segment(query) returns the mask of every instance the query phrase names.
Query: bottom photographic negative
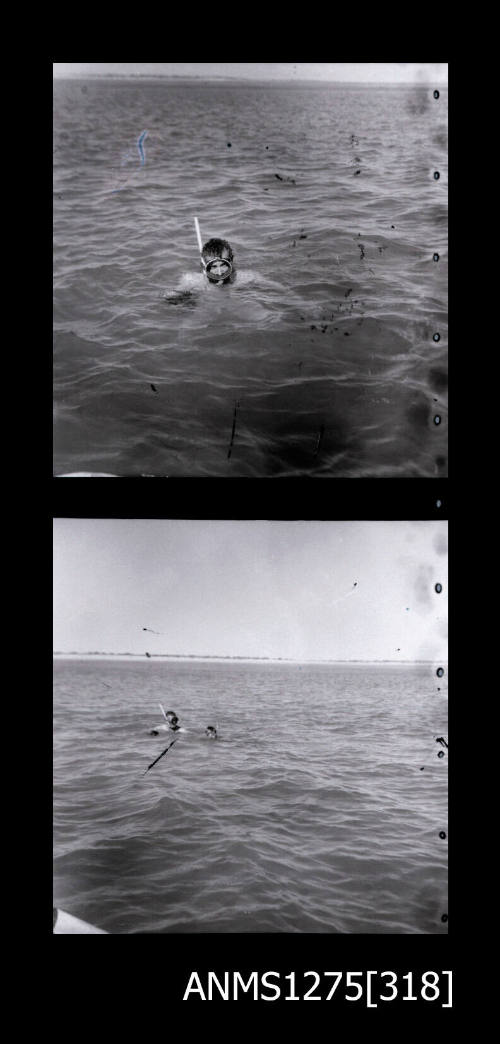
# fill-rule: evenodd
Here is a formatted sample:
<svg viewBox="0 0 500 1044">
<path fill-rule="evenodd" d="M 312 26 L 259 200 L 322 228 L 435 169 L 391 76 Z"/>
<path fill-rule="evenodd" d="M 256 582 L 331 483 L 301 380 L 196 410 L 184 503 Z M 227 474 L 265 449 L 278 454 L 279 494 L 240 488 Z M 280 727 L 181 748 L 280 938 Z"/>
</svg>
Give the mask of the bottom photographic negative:
<svg viewBox="0 0 500 1044">
<path fill-rule="evenodd" d="M 445 934 L 448 930 L 447 879 L 447 691 L 447 523 L 443 521 L 252 521 L 55 518 L 54 529 L 54 934 L 285 933 L 372 934 Z"/>
</svg>

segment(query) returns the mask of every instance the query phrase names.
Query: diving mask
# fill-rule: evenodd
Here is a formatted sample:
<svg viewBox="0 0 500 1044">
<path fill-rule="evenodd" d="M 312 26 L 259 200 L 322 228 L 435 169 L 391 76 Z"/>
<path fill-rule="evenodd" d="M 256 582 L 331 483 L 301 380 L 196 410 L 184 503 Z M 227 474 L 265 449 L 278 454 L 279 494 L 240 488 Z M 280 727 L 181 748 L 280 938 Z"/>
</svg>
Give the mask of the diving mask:
<svg viewBox="0 0 500 1044">
<path fill-rule="evenodd" d="M 233 268 L 232 262 L 228 259 L 219 257 L 206 262 L 202 258 L 202 262 L 206 274 L 209 279 L 214 282 L 224 281 L 231 275 Z"/>
</svg>

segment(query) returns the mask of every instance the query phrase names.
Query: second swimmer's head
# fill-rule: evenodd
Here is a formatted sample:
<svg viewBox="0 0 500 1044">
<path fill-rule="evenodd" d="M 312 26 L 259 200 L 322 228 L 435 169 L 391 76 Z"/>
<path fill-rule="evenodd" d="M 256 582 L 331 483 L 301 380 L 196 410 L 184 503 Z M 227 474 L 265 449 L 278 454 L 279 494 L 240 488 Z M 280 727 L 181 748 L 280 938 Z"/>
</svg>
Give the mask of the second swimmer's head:
<svg viewBox="0 0 500 1044">
<path fill-rule="evenodd" d="M 207 241 L 203 247 L 201 257 L 203 268 L 208 280 L 214 283 L 225 283 L 230 280 L 233 270 L 233 260 L 234 256 L 232 248 L 227 240 L 214 238 Z"/>
</svg>

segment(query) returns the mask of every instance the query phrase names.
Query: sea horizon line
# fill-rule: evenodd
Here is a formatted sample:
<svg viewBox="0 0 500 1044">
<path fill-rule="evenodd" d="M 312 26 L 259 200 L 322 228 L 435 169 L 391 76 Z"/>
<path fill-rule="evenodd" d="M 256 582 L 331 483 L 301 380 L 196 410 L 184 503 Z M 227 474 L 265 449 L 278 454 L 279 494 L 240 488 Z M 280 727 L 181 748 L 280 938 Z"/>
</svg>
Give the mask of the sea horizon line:
<svg viewBox="0 0 500 1044">
<path fill-rule="evenodd" d="M 286 657 L 262 657 L 239 655 L 197 654 L 137 653 L 123 652 L 118 653 L 106 652 L 53 651 L 53 658 L 65 658 L 96 659 L 101 658 L 132 659 L 136 660 L 153 659 L 183 661 L 249 662 L 266 663 L 301 663 L 318 664 L 354 663 L 429 664 L 447 662 L 442 660 L 427 659 L 423 660 L 414 659 L 408 660 L 398 659 L 394 660 L 385 658 L 377 659 L 361 659 L 357 658 L 341 659 L 298 659 Z"/>
<path fill-rule="evenodd" d="M 219 84 L 269 86 L 279 85 L 312 86 L 353 86 L 370 88 L 375 87 L 415 87 L 421 89 L 429 89 L 434 81 L 423 83 L 411 80 L 403 81 L 360 81 L 338 80 L 296 79 L 274 79 L 242 77 L 225 77 L 196 75 L 170 74 L 124 73 L 81 73 L 52 76 L 54 81 L 150 80 L 205 84 L 215 83 Z M 448 84 L 439 83 L 439 87 L 447 90 Z"/>
</svg>

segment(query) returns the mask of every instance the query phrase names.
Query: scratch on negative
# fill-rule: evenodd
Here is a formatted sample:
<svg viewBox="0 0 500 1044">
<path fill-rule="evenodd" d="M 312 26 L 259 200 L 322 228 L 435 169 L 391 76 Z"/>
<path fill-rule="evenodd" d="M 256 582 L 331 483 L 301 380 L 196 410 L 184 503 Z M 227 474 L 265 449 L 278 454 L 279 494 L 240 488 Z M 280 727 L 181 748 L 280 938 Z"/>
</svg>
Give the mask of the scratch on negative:
<svg viewBox="0 0 500 1044">
<path fill-rule="evenodd" d="M 231 437 L 230 445 L 228 451 L 227 457 L 230 458 L 231 456 L 233 445 L 236 427 L 237 413 L 240 405 L 240 401 L 236 401 L 234 409 L 233 421 Z"/>
</svg>

